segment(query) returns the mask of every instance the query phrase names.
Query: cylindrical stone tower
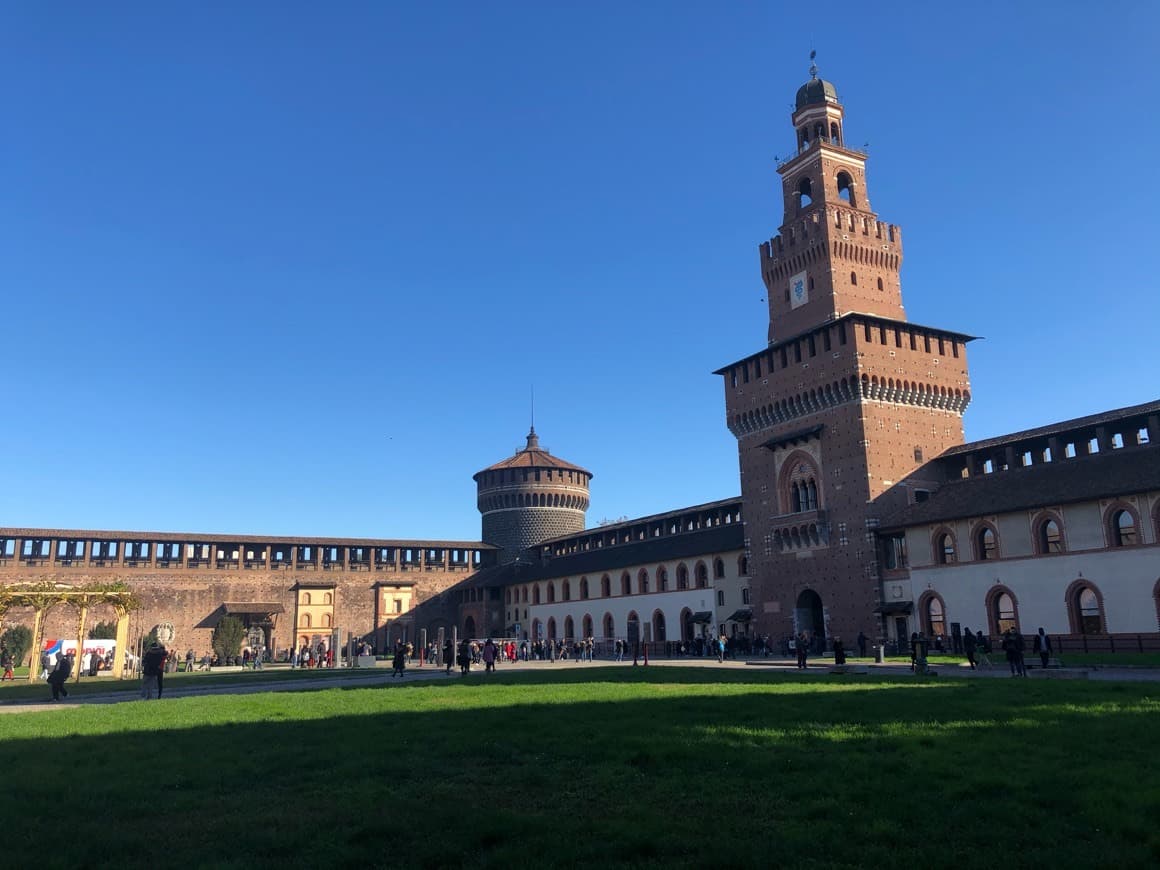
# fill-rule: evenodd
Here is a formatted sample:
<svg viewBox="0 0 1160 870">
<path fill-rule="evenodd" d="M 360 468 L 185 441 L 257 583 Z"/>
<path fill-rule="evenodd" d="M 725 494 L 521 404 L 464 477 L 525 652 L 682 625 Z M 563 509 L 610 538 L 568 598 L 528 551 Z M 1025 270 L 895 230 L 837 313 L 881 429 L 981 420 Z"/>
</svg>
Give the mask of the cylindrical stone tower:
<svg viewBox="0 0 1160 870">
<path fill-rule="evenodd" d="M 523 550 L 549 539 L 583 531 L 585 527 L 585 513 L 589 505 L 589 483 L 593 475 L 584 469 L 553 456 L 540 445 L 533 426 L 527 437 L 527 445 L 512 456 L 473 475 L 477 485 L 477 506 L 482 515 L 482 541 L 501 548 L 500 563 L 513 562 Z"/>
</svg>

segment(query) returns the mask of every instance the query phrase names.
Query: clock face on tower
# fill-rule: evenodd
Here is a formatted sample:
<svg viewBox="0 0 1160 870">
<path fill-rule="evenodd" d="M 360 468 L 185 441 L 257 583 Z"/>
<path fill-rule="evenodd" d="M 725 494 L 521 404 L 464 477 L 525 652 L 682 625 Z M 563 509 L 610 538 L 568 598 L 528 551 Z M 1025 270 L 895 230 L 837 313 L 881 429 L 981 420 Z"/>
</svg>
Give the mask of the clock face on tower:
<svg viewBox="0 0 1160 870">
<path fill-rule="evenodd" d="M 790 280 L 790 296 L 791 308 L 795 309 L 808 301 L 807 273 L 803 271 L 793 276 Z"/>
</svg>

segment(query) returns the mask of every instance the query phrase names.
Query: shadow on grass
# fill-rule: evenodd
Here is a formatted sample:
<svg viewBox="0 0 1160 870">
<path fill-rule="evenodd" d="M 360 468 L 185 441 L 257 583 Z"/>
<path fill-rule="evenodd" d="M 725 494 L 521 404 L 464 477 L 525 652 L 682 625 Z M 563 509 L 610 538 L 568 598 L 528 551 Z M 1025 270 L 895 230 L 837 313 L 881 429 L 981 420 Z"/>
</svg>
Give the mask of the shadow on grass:
<svg viewBox="0 0 1160 870">
<path fill-rule="evenodd" d="M 404 686 L 203 698 L 88 708 L 0 724 L 0 758 L 23 834 L 5 843 L 9 862 L 43 860 L 49 842 L 53 864 L 219 866 L 334 864 L 450 866 L 603 865 L 884 866 L 904 860 L 935 864 L 968 851 L 1017 855 L 1022 862 L 1139 866 L 1160 861 L 1155 729 L 1141 729 L 1140 714 L 1157 717 L 1154 687 L 988 681 L 935 684 L 910 681 L 794 678 L 661 667 L 651 671 L 515 672 Z"/>
</svg>

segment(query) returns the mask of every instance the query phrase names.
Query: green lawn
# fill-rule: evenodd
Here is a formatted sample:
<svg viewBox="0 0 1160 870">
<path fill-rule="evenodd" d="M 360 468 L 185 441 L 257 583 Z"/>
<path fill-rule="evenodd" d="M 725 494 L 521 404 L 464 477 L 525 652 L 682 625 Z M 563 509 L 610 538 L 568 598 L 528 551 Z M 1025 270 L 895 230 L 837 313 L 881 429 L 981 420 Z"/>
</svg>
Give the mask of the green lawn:
<svg viewBox="0 0 1160 870">
<path fill-rule="evenodd" d="M 1027 866 L 1154 866 L 1160 862 L 1160 687 L 1150 683 L 842 677 L 734 669 L 657 667 L 511 673 L 425 683 L 137 702 L 0 716 L 0 753 L 10 822 L 4 850 L 8 864 L 222 867 L 336 865 L 452 867 L 601 866 L 939 866 L 959 861 Z"/>
<path fill-rule="evenodd" d="M 292 669 L 286 666 L 268 666 L 260 671 L 232 669 L 207 672 L 179 672 L 164 675 L 165 689 L 198 686 L 234 685 L 251 681 L 276 683 L 318 679 L 332 679 L 340 682 L 388 674 L 391 669 Z M 71 701 L 81 700 L 90 695 L 124 694 L 128 697 L 139 695 L 141 691 L 141 677 L 123 680 L 103 676 L 94 678 L 84 677 L 78 682 L 70 679 L 66 685 Z M 27 680 L 27 668 L 22 676 L 16 671 L 17 681 L 0 683 L 0 702 L 44 700 L 51 696 L 51 690 L 45 681 L 37 680 L 30 684 Z M 432 666 L 412 669 L 426 672 L 438 670 Z"/>
</svg>

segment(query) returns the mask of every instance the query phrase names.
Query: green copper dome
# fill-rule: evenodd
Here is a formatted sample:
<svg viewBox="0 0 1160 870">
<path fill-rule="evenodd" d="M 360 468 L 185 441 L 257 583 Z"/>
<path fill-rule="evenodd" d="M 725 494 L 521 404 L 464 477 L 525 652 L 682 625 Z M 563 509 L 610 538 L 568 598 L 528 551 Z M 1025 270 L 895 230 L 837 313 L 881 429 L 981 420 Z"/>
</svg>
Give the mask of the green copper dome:
<svg viewBox="0 0 1160 870">
<path fill-rule="evenodd" d="M 808 105 L 829 102 L 839 102 L 835 87 L 832 83 L 815 77 L 799 88 L 796 95 L 796 111 Z"/>
</svg>

